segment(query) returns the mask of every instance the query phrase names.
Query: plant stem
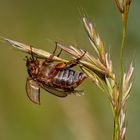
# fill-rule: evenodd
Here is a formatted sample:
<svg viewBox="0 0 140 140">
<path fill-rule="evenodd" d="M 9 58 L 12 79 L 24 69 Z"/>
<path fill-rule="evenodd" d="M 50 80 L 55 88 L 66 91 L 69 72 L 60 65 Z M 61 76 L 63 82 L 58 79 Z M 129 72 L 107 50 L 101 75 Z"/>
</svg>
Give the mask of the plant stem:
<svg viewBox="0 0 140 140">
<path fill-rule="evenodd" d="M 118 140 L 119 136 L 119 125 L 118 116 L 116 110 L 114 108 L 114 129 L 113 136 L 113 140 Z"/>
<path fill-rule="evenodd" d="M 119 106 L 121 101 L 122 95 L 122 88 L 123 74 L 123 52 L 125 44 L 126 30 L 126 28 L 127 18 L 125 14 L 122 14 L 122 42 L 120 52 L 120 86 L 119 101 Z"/>
<path fill-rule="evenodd" d="M 117 101 L 118 103 L 117 102 L 118 106 L 116 107 L 117 106 L 113 107 L 114 115 L 114 129 L 113 136 L 113 140 L 119 140 L 119 132 L 120 134 L 119 130 L 120 132 L 119 127 L 119 120 L 120 112 L 122 97 L 122 90 L 123 76 L 123 51 L 125 44 L 126 29 L 126 19 L 123 18 L 122 25 L 123 23 L 122 32 L 122 42 L 120 52 L 120 85 L 119 96 Z"/>
<path fill-rule="evenodd" d="M 125 44 L 126 30 L 127 24 L 127 20 L 128 10 L 126 4 L 126 0 L 124 0 L 124 6 L 125 4 L 124 9 L 125 7 L 124 11 L 126 12 L 122 13 L 122 39 L 120 51 L 120 83 L 119 90 L 119 94 L 117 102 L 118 102 L 118 106 L 115 108 L 114 106 L 114 131 L 113 140 L 120 140 L 120 131 L 122 130 L 119 130 L 119 124 L 120 126 L 119 122 L 120 112 L 122 105 L 122 96 L 123 92 L 122 90 L 123 86 L 122 88 L 123 80 L 123 52 Z"/>
<path fill-rule="evenodd" d="M 122 96 L 123 92 L 122 90 L 123 86 L 122 88 L 123 80 L 123 52 L 125 44 L 126 31 L 127 21 L 127 17 L 128 13 L 127 9 L 123 10 L 126 12 L 122 13 L 122 41 L 120 51 L 120 81 L 119 94 L 118 101 L 117 99 L 118 104 L 117 108 L 114 109 L 114 116 L 115 114 L 114 119 L 114 131 L 113 140 L 120 140 L 119 135 L 120 137 L 120 133 L 119 126 L 120 125 L 119 122 L 120 112 L 122 105 Z M 125 7 L 123 8 L 128 8 L 126 7 Z M 126 1 L 125 2 L 126 4 Z"/>
</svg>

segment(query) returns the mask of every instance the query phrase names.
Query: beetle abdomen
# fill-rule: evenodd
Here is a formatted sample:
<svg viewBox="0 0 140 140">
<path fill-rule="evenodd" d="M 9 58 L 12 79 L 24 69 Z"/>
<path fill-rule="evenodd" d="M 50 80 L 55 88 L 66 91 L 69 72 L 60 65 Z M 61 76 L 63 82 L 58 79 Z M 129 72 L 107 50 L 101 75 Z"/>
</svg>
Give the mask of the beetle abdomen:
<svg viewBox="0 0 140 140">
<path fill-rule="evenodd" d="M 80 83 L 81 85 L 81 83 L 86 77 L 86 75 L 80 72 L 77 72 L 73 70 L 69 69 L 63 69 L 59 71 L 55 76 L 54 78 L 53 76 L 53 84 L 58 87 L 60 88 L 67 89 L 72 89 L 76 88 Z"/>
</svg>

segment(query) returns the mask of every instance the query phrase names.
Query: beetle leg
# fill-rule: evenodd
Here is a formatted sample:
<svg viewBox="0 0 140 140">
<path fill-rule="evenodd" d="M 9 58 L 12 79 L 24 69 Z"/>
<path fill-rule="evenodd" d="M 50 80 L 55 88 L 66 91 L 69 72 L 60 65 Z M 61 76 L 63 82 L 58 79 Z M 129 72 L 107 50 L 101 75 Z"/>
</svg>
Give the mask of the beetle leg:
<svg viewBox="0 0 140 140">
<path fill-rule="evenodd" d="M 55 53 L 57 49 L 57 43 L 53 52 L 53 53 L 49 56 L 50 57 L 45 60 L 49 62 L 53 61 L 53 57 L 55 56 Z"/>
<path fill-rule="evenodd" d="M 57 57 L 59 57 L 62 52 L 62 48 L 59 53 L 58 52 Z"/>
<path fill-rule="evenodd" d="M 58 52 L 57 57 L 59 57 L 62 52 L 62 48 L 59 53 Z M 58 46 L 58 44 L 57 46 L 58 42 L 55 42 L 56 46 L 56 50 Z"/>
<path fill-rule="evenodd" d="M 81 56 L 77 58 L 66 63 L 66 67 L 69 68 L 76 66 L 79 62 L 84 56 L 86 54 L 86 50 Z"/>
<path fill-rule="evenodd" d="M 32 60 L 34 60 L 34 55 L 32 50 L 32 46 L 30 46 L 30 52 Z"/>
<path fill-rule="evenodd" d="M 53 58 L 55 55 L 55 53 L 57 49 L 57 44 L 52 54 L 47 58 L 45 60 L 43 63 L 43 65 L 47 65 L 48 63 L 53 62 Z"/>
<path fill-rule="evenodd" d="M 57 48 L 57 42 L 54 43 L 56 43 L 55 48 L 52 54 L 44 61 L 43 65 L 47 65 L 48 63 L 53 62 L 53 58 L 55 55 Z M 62 52 L 62 48 L 59 53 L 58 52 L 57 57 L 59 57 Z"/>
<path fill-rule="evenodd" d="M 79 59 L 80 61 L 84 56 L 86 52 L 84 52 L 80 57 L 65 63 L 60 63 L 56 64 L 55 68 L 59 69 L 70 68 L 71 68 L 75 66 L 79 63 Z"/>
</svg>

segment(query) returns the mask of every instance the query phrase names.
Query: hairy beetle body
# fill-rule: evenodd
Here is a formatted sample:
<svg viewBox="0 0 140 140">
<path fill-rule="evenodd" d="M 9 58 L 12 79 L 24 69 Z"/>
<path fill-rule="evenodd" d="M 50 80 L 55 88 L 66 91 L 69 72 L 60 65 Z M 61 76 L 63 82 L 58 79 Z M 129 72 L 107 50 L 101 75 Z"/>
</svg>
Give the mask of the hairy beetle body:
<svg viewBox="0 0 140 140">
<path fill-rule="evenodd" d="M 73 93 L 74 94 L 80 94 L 84 92 L 80 90 L 75 90 L 84 80 L 86 77 L 86 75 L 84 73 L 75 71 L 74 70 L 70 68 L 78 64 L 78 62 L 83 56 L 80 57 L 80 58 L 72 60 L 66 63 L 55 63 L 52 61 L 53 55 L 51 56 L 43 62 L 42 62 L 35 58 L 33 56 L 29 58 L 27 57 L 26 65 L 27 67 L 27 71 L 29 75 L 29 76 L 26 83 L 26 88 L 27 94 L 31 101 L 38 104 L 40 103 L 40 87 L 53 94 L 54 95 L 61 97 L 65 97 L 69 94 Z"/>
</svg>

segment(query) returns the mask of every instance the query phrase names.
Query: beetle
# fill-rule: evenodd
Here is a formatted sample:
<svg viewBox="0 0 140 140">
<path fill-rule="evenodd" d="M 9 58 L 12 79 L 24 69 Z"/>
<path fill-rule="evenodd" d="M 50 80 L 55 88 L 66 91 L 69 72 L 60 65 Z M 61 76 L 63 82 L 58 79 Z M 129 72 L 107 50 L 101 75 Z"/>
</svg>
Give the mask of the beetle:
<svg viewBox="0 0 140 140">
<path fill-rule="evenodd" d="M 42 88 L 52 94 L 59 97 L 65 97 L 70 94 L 80 95 L 84 93 L 83 92 L 82 90 L 75 90 L 87 77 L 84 73 L 75 71 L 76 70 L 70 69 L 75 66 L 79 63 L 79 60 L 83 58 L 86 52 L 78 58 L 77 58 L 65 63 L 64 62 L 54 63 L 53 58 L 55 55 L 56 50 L 57 48 L 57 44 L 56 47 L 52 54 L 42 62 L 36 57 L 34 55 L 32 51 L 32 46 L 30 52 L 31 56 L 29 57 L 26 56 L 26 64 L 28 75 L 29 75 L 26 81 L 26 89 L 27 95 L 31 101 L 37 104 L 40 104 L 40 88 Z M 58 58 L 62 51 L 62 49 L 61 48 L 61 50 L 57 56 Z"/>
</svg>

